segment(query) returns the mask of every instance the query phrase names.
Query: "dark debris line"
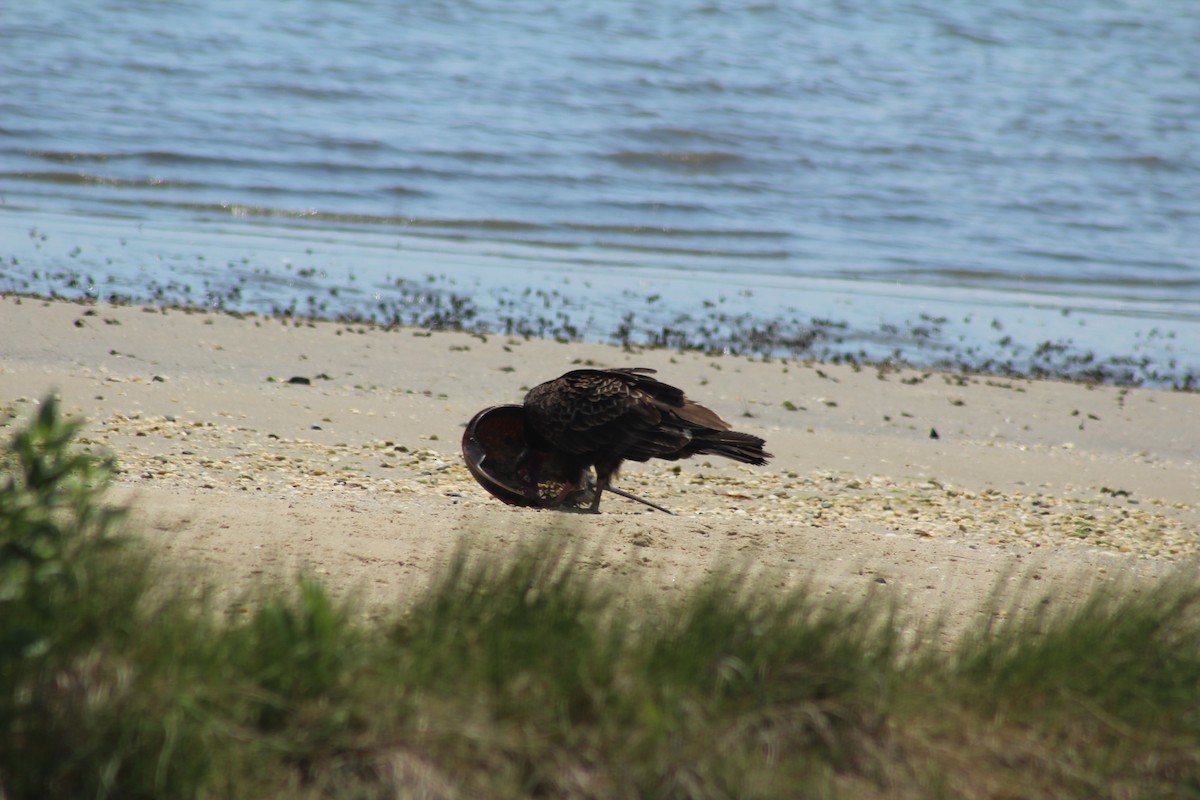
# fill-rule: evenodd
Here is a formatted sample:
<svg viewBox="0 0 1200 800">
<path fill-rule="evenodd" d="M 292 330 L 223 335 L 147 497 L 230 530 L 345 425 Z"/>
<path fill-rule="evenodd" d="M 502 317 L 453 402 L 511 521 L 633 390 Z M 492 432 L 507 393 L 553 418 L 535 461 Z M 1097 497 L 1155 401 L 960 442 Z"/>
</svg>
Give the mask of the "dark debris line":
<svg viewBox="0 0 1200 800">
<path fill-rule="evenodd" d="M 215 289 L 206 282 L 199 293 L 186 283 L 153 281 L 140 293 L 105 292 L 92 277 L 70 272 L 35 272 L 23 279 L 0 270 L 0 292 L 43 298 L 214 311 L 238 315 L 259 313 L 300 322 L 330 321 L 388 329 L 409 328 L 552 339 L 565 342 L 591 340 L 632 348 L 664 348 L 683 351 L 794 359 L 886 369 L 904 367 L 1018 378 L 1053 379 L 1121 386 L 1153 386 L 1185 391 L 1200 390 L 1200 373 L 1169 358 L 1157 361 L 1146 355 L 1101 357 L 1079 349 L 1070 340 L 1046 341 L 1033 348 L 1018 344 L 995 324 L 997 338 L 983 355 L 978 346 L 953 348 L 949 320 L 924 315 L 903 327 L 883 322 L 876 331 L 853 330 L 846 322 L 823 318 L 765 318 L 746 313 L 731 314 L 708 302 L 700 314 L 677 313 L 667 321 L 642 322 L 629 310 L 610 332 L 594 333 L 594 319 L 579 320 L 570 307 L 586 315 L 588 310 L 557 292 L 531 291 L 501 300 L 499 309 L 485 312 L 469 295 L 439 286 L 431 275 L 425 283 L 399 279 L 388 285 L 387 299 L 370 299 L 361 290 L 318 286 L 302 302 L 293 291 L 289 305 L 265 305 L 247 297 L 240 285 Z"/>
</svg>

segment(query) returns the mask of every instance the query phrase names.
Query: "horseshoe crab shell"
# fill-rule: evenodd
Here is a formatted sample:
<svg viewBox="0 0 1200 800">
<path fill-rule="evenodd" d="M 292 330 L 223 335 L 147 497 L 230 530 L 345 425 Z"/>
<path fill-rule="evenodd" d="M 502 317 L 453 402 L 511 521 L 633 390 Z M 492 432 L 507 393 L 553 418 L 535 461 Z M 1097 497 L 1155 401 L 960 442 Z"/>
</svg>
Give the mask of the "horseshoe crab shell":
<svg viewBox="0 0 1200 800">
<path fill-rule="evenodd" d="M 462 438 L 462 451 L 468 469 L 479 484 L 493 496 L 509 505 L 536 508 L 577 507 L 591 502 L 591 488 L 581 488 L 562 497 L 561 489 L 579 479 L 579 475 L 571 476 L 566 465 L 556 454 L 540 451 L 539 482 L 535 485 L 517 475 L 517 463 L 523 453 L 532 448 L 526 439 L 524 410 L 520 405 L 509 404 L 489 407 L 478 412 L 467 425 Z"/>
</svg>

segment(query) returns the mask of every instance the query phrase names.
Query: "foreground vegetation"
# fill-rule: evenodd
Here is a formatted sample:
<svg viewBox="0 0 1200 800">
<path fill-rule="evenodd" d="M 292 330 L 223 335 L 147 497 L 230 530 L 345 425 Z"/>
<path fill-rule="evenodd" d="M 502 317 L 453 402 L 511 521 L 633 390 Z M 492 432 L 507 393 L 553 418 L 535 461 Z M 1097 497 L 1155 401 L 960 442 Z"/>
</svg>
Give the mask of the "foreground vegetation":
<svg viewBox="0 0 1200 800">
<path fill-rule="evenodd" d="M 1184 573 L 1138 595 L 1098 594 L 1068 613 L 1016 614 L 957 639 L 951 648 L 902 640 L 896 610 L 871 600 L 834 603 L 799 590 L 780 597 L 724 575 L 673 603 L 631 607 L 612 584 L 585 578 L 568 553 L 547 538 L 501 563 L 478 560 L 465 551 L 403 612 L 372 622 L 307 578 L 278 594 L 252 598 L 231 612 L 216 606 L 204 589 L 166 578 L 103 498 L 112 465 L 72 448 L 73 429 L 49 400 L 0 453 L 0 800 L 23 798 L 725 797 L 1200 797 L 1200 584 Z"/>
</svg>

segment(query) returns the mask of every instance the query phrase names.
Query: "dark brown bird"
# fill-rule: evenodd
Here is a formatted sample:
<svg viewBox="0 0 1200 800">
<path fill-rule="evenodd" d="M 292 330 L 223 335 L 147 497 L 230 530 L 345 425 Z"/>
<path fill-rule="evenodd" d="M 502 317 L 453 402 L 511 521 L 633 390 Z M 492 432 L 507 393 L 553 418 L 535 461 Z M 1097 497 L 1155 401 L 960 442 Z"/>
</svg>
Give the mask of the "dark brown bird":
<svg viewBox="0 0 1200 800">
<path fill-rule="evenodd" d="M 574 486 L 565 486 L 564 493 L 583 486 L 588 466 L 595 468 L 596 482 L 590 510 L 597 513 L 601 496 L 625 460 L 645 462 L 652 458 L 676 460 L 700 454 L 718 455 L 745 463 L 763 465 L 771 455 L 763 450 L 764 439 L 736 431 L 713 411 L 687 398 L 682 390 L 650 377 L 656 370 L 645 368 L 600 370 L 578 369 L 532 388 L 523 399 L 528 438 L 534 448 L 565 455 L 571 460 L 571 473 L 579 475 Z M 527 461 L 519 467 L 527 479 L 537 484 L 537 464 Z"/>
</svg>

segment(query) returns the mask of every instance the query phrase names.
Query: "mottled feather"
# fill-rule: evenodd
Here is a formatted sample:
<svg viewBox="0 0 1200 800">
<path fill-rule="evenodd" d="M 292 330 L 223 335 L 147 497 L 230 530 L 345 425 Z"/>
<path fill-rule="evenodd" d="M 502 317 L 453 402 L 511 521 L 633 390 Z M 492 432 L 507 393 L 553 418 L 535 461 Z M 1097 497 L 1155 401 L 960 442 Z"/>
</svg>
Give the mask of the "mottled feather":
<svg viewBox="0 0 1200 800">
<path fill-rule="evenodd" d="M 655 370 L 645 368 L 599 370 L 576 370 L 532 388 L 525 397 L 524 407 L 530 435 L 545 449 L 574 457 L 581 473 L 592 466 L 597 472 L 597 489 L 592 508 L 598 509 L 600 496 L 624 460 L 646 461 L 652 458 L 675 460 L 699 454 L 713 454 L 756 465 L 765 464 L 770 455 L 763 450 L 764 439 L 736 431 L 715 412 L 687 398 L 682 390 L 651 377 Z"/>
</svg>

